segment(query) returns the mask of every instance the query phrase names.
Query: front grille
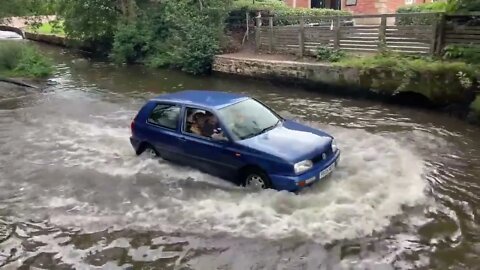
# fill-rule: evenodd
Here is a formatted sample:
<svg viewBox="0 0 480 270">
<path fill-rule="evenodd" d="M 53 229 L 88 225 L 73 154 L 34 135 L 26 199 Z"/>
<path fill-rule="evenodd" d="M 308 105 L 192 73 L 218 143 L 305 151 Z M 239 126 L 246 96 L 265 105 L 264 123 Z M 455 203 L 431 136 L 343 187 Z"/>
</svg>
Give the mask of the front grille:
<svg viewBox="0 0 480 270">
<path fill-rule="evenodd" d="M 329 150 L 323 151 L 319 154 L 315 156 L 311 159 L 314 165 L 315 164 L 316 164 L 324 161 L 323 154 L 325 154 L 325 160 L 329 158 L 331 156 L 332 152 L 331 148 L 327 149 Z"/>
</svg>

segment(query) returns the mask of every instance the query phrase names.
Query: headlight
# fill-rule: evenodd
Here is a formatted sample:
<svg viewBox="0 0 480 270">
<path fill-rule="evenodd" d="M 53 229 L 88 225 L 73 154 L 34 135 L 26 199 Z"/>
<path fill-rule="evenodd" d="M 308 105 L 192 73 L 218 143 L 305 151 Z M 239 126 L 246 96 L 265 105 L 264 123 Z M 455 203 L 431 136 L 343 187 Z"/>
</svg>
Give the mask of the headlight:
<svg viewBox="0 0 480 270">
<path fill-rule="evenodd" d="M 308 170 L 311 168 L 312 168 L 313 164 L 311 160 L 305 160 L 300 162 L 299 162 L 294 165 L 294 170 L 296 174 L 299 174 Z"/>
<path fill-rule="evenodd" d="M 332 149 L 332 152 L 335 153 L 338 149 L 337 144 L 335 139 L 332 139 L 332 147 L 331 145 Z"/>
</svg>

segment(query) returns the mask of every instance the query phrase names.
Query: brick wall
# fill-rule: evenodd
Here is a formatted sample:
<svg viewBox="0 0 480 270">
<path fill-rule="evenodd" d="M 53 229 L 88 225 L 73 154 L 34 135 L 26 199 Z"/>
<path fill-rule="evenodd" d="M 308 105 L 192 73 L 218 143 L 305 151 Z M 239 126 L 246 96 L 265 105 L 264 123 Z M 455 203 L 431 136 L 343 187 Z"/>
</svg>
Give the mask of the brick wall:
<svg viewBox="0 0 480 270">
<path fill-rule="evenodd" d="M 294 4 L 294 0 L 286 0 L 284 1 L 288 6 L 293 7 Z"/>
<path fill-rule="evenodd" d="M 411 1 L 411 3 L 419 4 L 432 2 L 432 0 L 357 0 L 357 4 L 354 6 L 346 6 L 346 0 L 342 0 L 342 10 L 346 10 L 351 12 L 354 14 L 372 14 L 391 13 L 395 13 L 399 7 L 407 5 L 408 1 Z M 284 0 L 286 4 L 292 7 L 296 4 L 296 7 L 310 8 L 311 0 Z M 330 2 L 327 0 L 326 2 L 327 7 Z"/>
<path fill-rule="evenodd" d="M 342 9 L 347 10 L 355 14 L 372 14 L 391 13 L 395 13 L 398 8 L 407 5 L 408 0 L 357 0 L 357 4 L 354 6 L 346 6 L 346 0 L 342 0 Z M 428 3 L 432 2 L 432 0 L 409 0 L 413 3 L 417 4 Z"/>
<path fill-rule="evenodd" d="M 296 2 L 296 7 L 309 8 L 310 8 L 310 0 L 285 0 L 285 3 L 289 6 L 293 7 L 295 2 Z"/>
</svg>

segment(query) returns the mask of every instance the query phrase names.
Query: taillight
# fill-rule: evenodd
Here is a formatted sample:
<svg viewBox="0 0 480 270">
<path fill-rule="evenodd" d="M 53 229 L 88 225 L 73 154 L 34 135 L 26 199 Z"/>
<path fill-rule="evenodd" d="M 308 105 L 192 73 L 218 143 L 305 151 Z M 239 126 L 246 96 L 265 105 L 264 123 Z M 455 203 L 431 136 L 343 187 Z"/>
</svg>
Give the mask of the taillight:
<svg viewBox="0 0 480 270">
<path fill-rule="evenodd" d="M 133 135 L 134 131 L 134 125 L 135 127 L 134 121 L 133 119 L 130 126 L 132 135 Z"/>
</svg>

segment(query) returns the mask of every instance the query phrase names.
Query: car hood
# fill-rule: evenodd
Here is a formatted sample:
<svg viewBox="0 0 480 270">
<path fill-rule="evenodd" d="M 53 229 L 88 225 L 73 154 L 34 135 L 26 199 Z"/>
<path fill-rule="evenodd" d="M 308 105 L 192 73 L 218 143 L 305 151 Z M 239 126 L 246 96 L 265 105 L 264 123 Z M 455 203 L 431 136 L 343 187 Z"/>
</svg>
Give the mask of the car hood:
<svg viewBox="0 0 480 270">
<path fill-rule="evenodd" d="M 291 163 L 295 163 L 306 159 L 310 159 L 317 154 L 325 151 L 331 145 L 332 137 L 328 134 L 322 131 L 294 122 L 289 120 L 285 120 L 282 125 L 260 135 L 237 142 L 244 146 L 269 154 L 279 157 Z"/>
</svg>

